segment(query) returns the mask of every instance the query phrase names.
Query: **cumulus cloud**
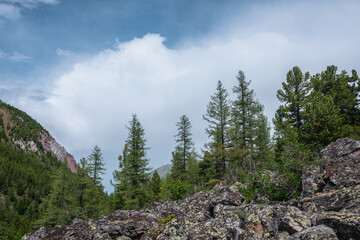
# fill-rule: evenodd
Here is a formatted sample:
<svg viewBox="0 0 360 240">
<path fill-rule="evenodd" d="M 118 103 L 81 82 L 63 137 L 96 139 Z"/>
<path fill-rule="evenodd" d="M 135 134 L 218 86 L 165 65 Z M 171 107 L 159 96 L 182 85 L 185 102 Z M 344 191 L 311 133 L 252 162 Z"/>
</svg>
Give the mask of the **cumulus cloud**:
<svg viewBox="0 0 360 240">
<path fill-rule="evenodd" d="M 27 56 L 18 52 L 14 52 L 13 54 L 8 54 L 0 50 L 0 59 L 1 59 L 14 62 L 31 62 L 32 58 L 32 57 Z"/>
<path fill-rule="evenodd" d="M 110 179 L 112 170 L 117 167 L 117 155 L 121 153 L 127 133 L 126 126 L 133 113 L 137 113 L 144 126 L 150 149 L 151 165 L 155 167 L 169 163 L 174 145 L 173 137 L 176 133 L 176 123 L 182 114 L 186 114 L 192 123 L 194 140 L 198 148 L 202 147 L 206 139 L 204 132 L 206 124 L 202 119 L 206 106 L 215 90 L 217 80 L 222 80 L 229 93 L 236 82 L 235 76 L 238 70 L 244 71 L 259 99 L 265 106 L 265 112 L 271 120 L 278 105 L 275 95 L 290 68 L 296 65 L 300 66 L 304 71 L 319 72 L 325 69 L 327 65 L 333 64 L 349 71 L 357 66 L 360 53 L 359 33 L 350 29 L 343 33 L 347 38 L 333 34 L 329 39 L 328 27 L 322 26 L 324 20 L 313 18 L 311 29 L 293 30 L 292 26 L 277 27 L 279 20 L 277 14 L 271 15 L 275 10 L 270 7 L 257 13 L 252 19 L 259 18 L 259 22 L 248 22 L 253 27 L 247 31 L 234 27 L 245 23 L 237 19 L 228 22 L 220 34 L 210 34 L 203 38 L 181 44 L 176 48 L 171 49 L 166 46 L 166 39 L 158 34 L 150 34 L 117 44 L 115 48 L 104 50 L 88 59 L 75 64 L 72 70 L 63 74 L 56 79 L 46 99 L 41 101 L 36 101 L 26 97 L 19 99 L 18 105 L 38 119 L 42 123 L 78 158 L 89 152 L 95 144 L 99 144 L 105 153 L 109 175 L 105 179 Z M 335 12 L 340 20 L 330 28 L 339 29 L 357 19 L 353 15 L 349 21 L 349 11 L 360 10 L 360 5 L 356 4 L 351 8 L 339 8 L 336 4 L 326 10 L 326 16 L 333 16 Z M 305 26 L 308 21 L 305 17 L 298 19 L 297 8 L 292 5 L 282 10 L 287 11 L 287 17 L 281 16 L 281 22 L 295 21 L 297 27 Z M 318 26 L 317 32 L 311 31 Z M 314 11 L 318 11 L 315 5 Z"/>
<path fill-rule="evenodd" d="M 15 20 L 19 19 L 21 16 L 21 11 L 25 10 L 26 9 L 35 8 L 42 4 L 56 4 L 59 2 L 56 0 L 0 0 L 0 18 L 14 21 Z"/>
</svg>

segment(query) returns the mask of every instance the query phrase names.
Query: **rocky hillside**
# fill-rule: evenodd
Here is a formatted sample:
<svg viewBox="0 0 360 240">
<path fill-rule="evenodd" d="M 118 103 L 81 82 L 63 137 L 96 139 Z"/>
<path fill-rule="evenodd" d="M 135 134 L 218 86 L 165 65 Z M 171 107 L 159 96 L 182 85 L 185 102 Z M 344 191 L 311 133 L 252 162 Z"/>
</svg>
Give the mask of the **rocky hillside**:
<svg viewBox="0 0 360 240">
<path fill-rule="evenodd" d="M 10 142 L 20 147 L 22 150 L 36 152 L 49 153 L 61 161 L 68 160 L 68 166 L 72 172 L 76 172 L 76 162 L 73 156 L 66 151 L 41 125 L 24 112 L 1 101 L 0 102 L 0 141 L 5 142 Z"/>
<path fill-rule="evenodd" d="M 270 202 L 260 197 L 257 201 L 247 202 L 237 189 L 237 185 L 229 186 L 222 184 L 215 186 L 211 191 L 198 193 L 181 201 L 154 202 L 146 210 L 138 211 L 116 211 L 110 215 L 97 220 L 84 221 L 76 219 L 71 226 L 59 226 L 53 229 L 43 228 L 25 235 L 22 239 L 26 240 L 37 239 L 162 239 L 320 239 L 360 239 L 360 142 L 345 138 L 332 143 L 322 151 L 323 164 L 304 171 L 302 179 L 302 195 L 298 199 L 287 202 Z"/>
</svg>

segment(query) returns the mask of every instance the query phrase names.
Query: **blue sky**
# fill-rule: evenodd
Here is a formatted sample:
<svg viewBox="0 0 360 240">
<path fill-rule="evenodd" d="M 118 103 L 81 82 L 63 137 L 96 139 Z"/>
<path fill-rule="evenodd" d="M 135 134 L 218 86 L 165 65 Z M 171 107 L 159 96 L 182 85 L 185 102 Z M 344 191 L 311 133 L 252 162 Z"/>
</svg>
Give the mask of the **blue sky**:
<svg viewBox="0 0 360 240">
<path fill-rule="evenodd" d="M 118 167 L 117 157 L 122 151 L 127 134 L 125 126 L 131 118 L 131 113 L 137 113 L 145 129 L 149 150 L 150 165 L 155 168 L 170 162 L 175 143 L 176 123 L 183 114 L 188 115 L 193 127 L 193 138 L 199 153 L 207 139 L 205 133 L 206 122 L 201 118 L 206 111 L 206 106 L 215 90 L 217 81 L 221 79 L 230 93 L 238 70 L 244 71 L 263 106 L 270 122 L 279 103 L 276 98 L 276 93 L 290 68 L 296 66 L 313 74 L 323 71 L 331 64 L 349 72 L 354 69 L 359 72 L 360 40 L 360 2 L 355 0 L 335 1 L 277 1 L 161 0 L 0 0 L 0 98 L 5 101 L 25 111 L 40 122 L 77 160 L 88 155 L 96 143 L 102 148 L 107 168 L 104 184 L 108 191 L 112 191 L 109 183 L 112 171 Z"/>
</svg>

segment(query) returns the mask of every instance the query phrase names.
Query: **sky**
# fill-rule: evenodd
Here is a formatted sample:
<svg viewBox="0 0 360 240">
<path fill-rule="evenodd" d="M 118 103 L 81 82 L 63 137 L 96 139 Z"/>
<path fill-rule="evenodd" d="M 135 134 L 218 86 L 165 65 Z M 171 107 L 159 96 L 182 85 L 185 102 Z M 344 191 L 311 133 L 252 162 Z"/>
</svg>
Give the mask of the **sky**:
<svg viewBox="0 0 360 240">
<path fill-rule="evenodd" d="M 211 95 L 215 92 L 217 81 L 221 80 L 233 99 L 232 88 L 236 83 L 236 76 L 239 70 L 243 70 L 263 107 L 270 123 L 279 104 L 275 93 L 286 79 L 286 73 L 295 66 L 314 74 L 325 70 L 328 65 L 337 65 L 339 70 L 360 70 L 359 62 L 360 52 L 360 1 L 354 0 L 332 1 L 252 0 L 103 0 L 0 0 L 0 99 L 26 112 L 46 128 L 77 160 L 90 154 L 94 146 L 98 145 L 102 150 L 107 169 L 103 183 L 108 192 L 114 191 L 109 183 L 113 171 L 118 168 L 118 156 L 122 152 L 132 114 L 136 114 L 144 128 L 147 141 L 149 164 L 154 169 L 171 162 L 171 154 L 175 145 L 176 124 L 182 115 L 187 115 L 191 121 L 193 140 L 199 154 L 208 140 L 205 133 L 206 123 L 203 119 Z"/>
</svg>

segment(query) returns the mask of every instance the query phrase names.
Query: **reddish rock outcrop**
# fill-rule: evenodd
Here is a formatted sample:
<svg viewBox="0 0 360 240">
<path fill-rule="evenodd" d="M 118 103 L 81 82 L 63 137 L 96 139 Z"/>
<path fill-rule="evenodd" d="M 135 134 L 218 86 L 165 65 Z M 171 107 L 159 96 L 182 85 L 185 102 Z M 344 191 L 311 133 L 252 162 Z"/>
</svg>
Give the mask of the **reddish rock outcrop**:
<svg viewBox="0 0 360 240">
<path fill-rule="evenodd" d="M 50 153 L 61 161 L 63 162 L 65 159 L 67 160 L 69 169 L 73 172 L 76 172 L 77 167 L 76 162 L 73 156 L 67 152 L 65 148 L 58 143 L 54 138 L 47 133 L 43 131 L 39 140 L 41 143 L 46 154 L 48 152 Z"/>
</svg>

